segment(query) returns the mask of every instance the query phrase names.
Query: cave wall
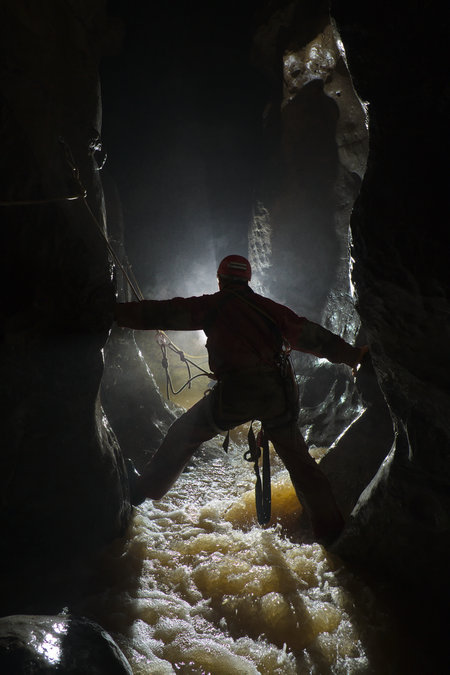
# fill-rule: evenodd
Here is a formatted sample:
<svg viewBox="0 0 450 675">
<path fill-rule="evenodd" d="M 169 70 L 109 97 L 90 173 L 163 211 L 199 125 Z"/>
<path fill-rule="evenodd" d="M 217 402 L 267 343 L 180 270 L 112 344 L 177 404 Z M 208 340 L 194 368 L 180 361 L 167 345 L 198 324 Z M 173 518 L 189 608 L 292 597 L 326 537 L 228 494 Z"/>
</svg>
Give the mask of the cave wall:
<svg viewBox="0 0 450 675">
<path fill-rule="evenodd" d="M 104 366 L 102 352 L 111 326 L 114 288 L 106 247 L 97 226 L 105 230 L 103 194 L 96 156 L 101 130 L 101 107 L 97 64 L 109 37 L 104 2 L 19 2 L 11 0 L 1 3 L 1 110 L 0 127 L 2 150 L 0 189 L 2 240 L 1 380 L 2 424 L 1 479 L 2 506 L 1 515 L 2 543 L 7 553 L 1 582 L 2 612 L 48 606 L 58 587 L 66 599 L 75 588 L 75 583 L 59 582 L 59 578 L 78 568 L 105 543 L 122 532 L 129 518 L 128 485 L 122 454 L 101 407 L 98 394 Z M 87 203 L 81 196 L 86 189 Z"/>
<path fill-rule="evenodd" d="M 435 587 L 448 584 L 449 543 L 449 462 L 448 237 L 445 216 L 444 153 L 448 98 L 445 70 L 445 26 L 438 6 L 397 3 L 393 7 L 335 0 L 330 7 L 335 43 L 326 38 L 330 20 L 328 3 L 278 1 L 267 3 L 258 17 L 254 51 L 255 61 L 269 78 L 272 93 L 265 112 L 266 156 L 250 239 L 250 252 L 262 286 L 312 317 L 352 340 L 361 320 L 360 341 L 368 341 L 372 355 L 358 378 L 366 411 L 338 442 L 323 463 L 347 515 L 354 510 L 338 552 L 364 570 L 407 587 L 432 572 Z M 357 295 L 353 298 L 341 276 L 349 260 L 345 252 L 346 240 L 354 260 L 352 279 Z M 327 398 L 323 392 L 311 389 L 305 403 Z M 337 401 L 344 393 L 335 385 L 329 402 Z M 315 421 L 329 422 L 307 406 Z M 345 240 L 345 228 L 351 217 L 351 238 Z M 325 232 L 330 236 L 326 249 L 319 245 Z M 358 318 L 351 318 L 354 299 L 357 303 Z M 369 127 L 369 148 L 364 130 L 364 123 Z M 310 292 L 309 300 L 302 297 L 305 286 Z M 312 57 L 323 51 L 318 64 Z M 318 225 L 308 233 L 310 221 Z M 350 71 L 352 80 L 343 78 Z"/>
<path fill-rule="evenodd" d="M 439 5 L 398 2 L 390 8 L 335 1 L 331 8 L 347 52 L 350 69 L 359 95 L 370 104 L 370 148 L 366 175 L 351 219 L 355 260 L 354 277 L 358 298 L 358 311 L 367 336 L 378 381 L 392 413 L 395 437 L 391 452 L 354 510 L 352 525 L 340 551 L 374 567 L 407 587 L 427 577 L 425 592 L 432 602 L 448 593 L 450 552 L 449 373 L 448 235 L 445 220 L 447 198 L 445 188 L 445 129 L 448 118 L 448 88 L 446 84 L 445 25 L 441 19 Z"/>
<path fill-rule="evenodd" d="M 257 15 L 252 54 L 254 64 L 267 80 L 267 99 L 263 115 L 264 149 L 259 183 L 256 193 L 255 217 L 250 229 L 250 254 L 259 286 L 314 321 L 325 321 L 331 328 L 351 338 L 355 335 L 354 309 L 349 280 L 349 214 L 364 174 L 368 143 L 366 109 L 355 93 L 347 68 L 342 47 L 330 21 L 327 2 L 314 3 L 293 1 L 270 3 Z"/>
</svg>

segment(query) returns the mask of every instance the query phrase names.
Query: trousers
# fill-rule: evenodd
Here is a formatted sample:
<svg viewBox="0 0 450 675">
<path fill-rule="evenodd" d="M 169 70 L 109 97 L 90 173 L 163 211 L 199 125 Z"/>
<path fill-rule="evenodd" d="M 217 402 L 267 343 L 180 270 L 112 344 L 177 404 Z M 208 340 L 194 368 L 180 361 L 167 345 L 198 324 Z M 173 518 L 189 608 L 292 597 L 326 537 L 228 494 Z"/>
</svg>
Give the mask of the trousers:
<svg viewBox="0 0 450 675">
<path fill-rule="evenodd" d="M 161 499 L 174 483 L 200 445 L 218 434 L 252 420 L 261 420 L 268 437 L 289 473 L 293 485 L 300 502 L 308 514 L 315 537 L 321 540 L 335 539 L 343 528 L 344 522 L 334 497 L 329 481 L 309 453 L 308 448 L 298 426 L 298 411 L 293 404 L 292 395 L 287 389 L 285 380 L 279 371 L 272 368 L 241 372 L 224 376 L 212 390 L 173 423 L 158 450 L 142 471 L 136 490 L 141 499 L 148 498 Z"/>
</svg>

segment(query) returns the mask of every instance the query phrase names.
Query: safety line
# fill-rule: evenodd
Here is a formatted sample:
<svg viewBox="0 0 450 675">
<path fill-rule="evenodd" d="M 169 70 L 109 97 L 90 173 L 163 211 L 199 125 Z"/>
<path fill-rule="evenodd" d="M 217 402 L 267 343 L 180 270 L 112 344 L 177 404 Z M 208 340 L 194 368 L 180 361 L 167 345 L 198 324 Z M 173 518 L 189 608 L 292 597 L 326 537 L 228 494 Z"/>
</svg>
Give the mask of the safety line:
<svg viewBox="0 0 450 675">
<path fill-rule="evenodd" d="M 91 218 L 99 231 L 112 258 L 121 271 L 137 301 L 144 301 L 144 296 L 132 271 L 133 281 L 110 242 L 103 228 L 91 208 L 87 200 L 87 191 L 81 181 L 79 169 L 76 165 L 71 149 L 62 136 L 58 139 L 64 149 L 65 159 L 80 190 L 80 194 L 39 200 L 0 201 L 0 206 L 6 207 L 17 206 L 33 206 L 68 201 L 82 200 Z M 186 354 L 170 339 L 164 331 L 156 329 L 157 339 L 163 353 L 163 367 L 166 362 L 167 393 L 169 399 L 169 385 L 173 395 L 180 393 L 186 386 L 190 386 L 192 380 L 205 375 L 213 379 L 212 374 L 189 359 L 204 359 L 205 357 Z M 178 391 L 174 391 L 168 368 L 166 347 L 178 354 L 180 360 L 186 364 L 188 371 L 188 381 Z M 196 367 L 201 373 L 191 377 L 189 365 Z"/>
<path fill-rule="evenodd" d="M 212 374 L 191 361 L 177 345 L 162 331 L 158 329 L 156 331 L 159 344 L 163 353 L 163 363 L 166 373 L 167 398 L 169 399 L 169 386 L 173 395 L 180 393 L 186 386 L 190 386 L 191 381 L 200 375 L 205 376 L 212 378 Z M 87 201 L 87 193 L 81 181 L 79 171 L 76 165 L 70 148 L 64 139 L 61 136 L 60 141 L 64 147 L 67 161 L 81 192 L 85 194 L 83 201 L 91 217 L 95 223 L 106 245 L 108 250 L 116 263 L 121 270 L 128 284 L 138 301 L 144 300 L 144 296 L 136 280 L 132 281 L 130 277 L 109 241 L 108 237 L 94 214 Z M 176 392 L 174 390 L 168 368 L 166 345 L 174 352 L 177 353 L 181 361 L 185 362 L 188 372 L 188 380 L 184 386 Z M 191 378 L 190 365 L 192 365 L 202 372 L 200 374 Z"/>
<path fill-rule="evenodd" d="M 0 206 L 8 207 L 11 206 L 20 206 L 37 205 L 54 203 L 64 201 L 74 201 L 85 198 L 87 194 L 81 195 L 66 196 L 50 198 L 46 199 L 34 200 L 5 201 L 0 201 Z"/>
</svg>

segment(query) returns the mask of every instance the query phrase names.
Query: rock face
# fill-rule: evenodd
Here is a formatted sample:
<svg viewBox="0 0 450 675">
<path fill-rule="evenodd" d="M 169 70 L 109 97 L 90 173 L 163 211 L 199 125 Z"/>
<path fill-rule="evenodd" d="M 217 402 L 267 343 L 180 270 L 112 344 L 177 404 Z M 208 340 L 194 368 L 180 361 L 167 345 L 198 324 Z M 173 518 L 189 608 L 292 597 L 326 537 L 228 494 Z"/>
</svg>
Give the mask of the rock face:
<svg viewBox="0 0 450 675">
<path fill-rule="evenodd" d="M 102 383 L 102 402 L 109 418 L 114 423 L 114 431 L 124 454 L 132 460 L 138 470 L 142 469 L 161 443 L 169 426 L 176 417 L 162 398 L 153 376 L 148 367 L 141 352 L 134 340 L 133 331 L 115 327 L 112 331 L 105 352 L 105 373 Z"/>
<path fill-rule="evenodd" d="M 364 174 L 368 143 L 365 109 L 355 93 L 347 70 L 342 47 L 330 23 L 326 3 L 319 3 L 306 7 L 300 2 L 267 4 L 273 12 L 259 17 L 263 22 L 255 32 L 253 59 L 269 80 L 271 88 L 264 116 L 266 151 L 254 221 L 250 233 L 251 258 L 261 287 L 315 321 L 326 320 L 333 329 L 353 338 L 356 330 L 349 278 L 349 215 Z"/>
<path fill-rule="evenodd" d="M 122 455 L 97 398 L 103 370 L 102 352 L 112 321 L 113 285 L 106 247 L 98 228 L 104 229 L 103 196 L 95 154 L 99 141 L 101 115 L 97 66 L 104 37 L 103 2 L 19 3 L 13 0 L 2 3 L 0 22 L 3 59 L 0 66 L 2 82 L 0 213 L 2 221 L 2 266 L 3 277 L 1 375 L 2 400 L 1 513 L 2 542 L 8 553 L 7 568 L 2 576 L 2 609 L 19 610 L 43 599 L 51 605 L 53 592 L 64 587 L 63 597 L 73 591 L 73 584 L 58 586 L 58 573 L 65 573 L 123 531 L 129 517 L 128 488 Z M 9 582 L 13 571 L 21 581 L 19 590 Z"/>
<path fill-rule="evenodd" d="M 101 401 L 107 416 L 113 425 L 114 431 L 123 453 L 132 460 L 139 471 L 143 467 L 160 444 L 168 427 L 175 417 L 161 396 L 151 372 L 135 340 L 134 331 L 120 328 L 114 325 L 104 349 L 105 366 L 101 388 Z M 129 279 L 134 279 L 124 246 L 124 228 L 120 198 L 112 178 L 103 171 L 102 180 L 105 197 L 109 240 Z M 135 301 L 137 298 L 128 283 L 121 269 L 117 266 L 115 280 L 119 302 Z M 138 297 L 141 290 L 132 282 Z"/>
<path fill-rule="evenodd" d="M 381 573 L 408 586 L 425 577 L 429 579 L 428 593 L 449 591 L 450 548 L 449 379 L 450 375 L 448 277 L 448 236 L 441 226 L 446 196 L 442 183 L 444 164 L 441 135 L 448 121 L 448 93 L 445 89 L 444 27 L 437 7 L 418 8 L 402 1 L 393 8 L 364 7 L 358 2 L 343 3 L 336 1 L 331 6 L 348 55 L 349 65 L 359 95 L 370 104 L 370 148 L 367 171 L 351 221 L 354 243 L 354 278 L 358 296 L 358 310 L 369 341 L 376 374 L 392 414 L 395 434 L 393 449 L 355 508 L 350 529 L 339 550 L 366 565 L 371 560 Z"/>
<path fill-rule="evenodd" d="M 366 357 L 357 377 L 358 390 L 362 398 L 363 407 L 361 413 L 339 438 L 335 437 L 331 449 L 321 461 L 321 468 L 330 477 L 338 503 L 345 518 L 349 517 L 363 491 L 374 477 L 391 448 L 394 440 L 394 434 L 391 415 L 379 385 L 370 357 Z M 336 406 L 336 401 L 329 401 L 329 407 Z"/>
<path fill-rule="evenodd" d="M 8 616 L 0 619 L 0 669 L 2 673 L 13 675 L 23 674 L 46 675 L 53 673 L 61 673 L 71 675 L 132 675 L 131 669 L 122 652 L 112 638 L 95 623 L 86 619 L 62 614 L 54 616 L 26 616 L 22 615 Z"/>
<path fill-rule="evenodd" d="M 262 283 L 298 309 L 311 303 L 311 315 L 351 340 L 359 321 L 352 316 L 348 287 L 342 281 L 346 245 L 342 232 L 359 192 L 351 221 L 357 306 L 364 336 L 370 345 L 373 365 L 365 368 L 360 379 L 366 413 L 350 429 L 323 463 L 325 470 L 331 473 L 343 508 L 348 514 L 366 485 L 337 551 L 363 569 L 396 583 L 417 587 L 417 579 L 433 575 L 432 591 L 448 589 L 450 509 L 449 470 L 449 373 L 448 238 L 439 225 L 443 221 L 442 137 L 448 115 L 448 94 L 445 90 L 443 25 L 435 8 L 418 9 L 403 1 L 393 7 L 334 1 L 330 10 L 339 30 L 331 29 L 327 3 L 280 2 L 267 4 L 256 33 L 255 58 L 272 83 L 272 98 L 266 111 L 267 161 L 251 235 L 253 262 L 260 271 Z M 367 110 L 370 122 L 370 144 L 368 160 L 363 118 Z M 357 95 L 344 75 L 347 69 L 345 48 Z M 310 290 L 308 299 L 294 297 L 300 287 Z M 285 270 L 295 269 L 295 279 L 281 278 Z M 337 289 L 331 298 L 327 292 L 330 285 Z"/>
</svg>

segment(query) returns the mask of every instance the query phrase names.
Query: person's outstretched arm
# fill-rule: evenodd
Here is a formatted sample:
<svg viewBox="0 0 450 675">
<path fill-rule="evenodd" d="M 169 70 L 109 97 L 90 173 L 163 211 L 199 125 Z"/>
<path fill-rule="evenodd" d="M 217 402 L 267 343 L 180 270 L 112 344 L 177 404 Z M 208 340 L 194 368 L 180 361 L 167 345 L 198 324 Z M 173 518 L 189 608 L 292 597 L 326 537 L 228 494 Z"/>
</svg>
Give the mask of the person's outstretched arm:
<svg viewBox="0 0 450 675">
<path fill-rule="evenodd" d="M 216 301 L 216 295 L 205 295 L 186 298 L 178 297 L 167 300 L 143 300 L 139 302 L 116 303 L 114 317 L 119 327 L 126 327 L 134 329 L 151 330 L 199 330 L 203 328 L 207 316 Z"/>
<path fill-rule="evenodd" d="M 355 370 L 361 362 L 368 350 L 368 346 L 355 347 L 346 342 L 344 339 L 318 324 L 304 319 L 300 330 L 291 346 L 295 349 L 312 354 L 321 358 L 325 358 L 332 363 L 343 363 Z"/>
<path fill-rule="evenodd" d="M 128 327 L 134 329 L 145 329 L 142 313 L 143 305 L 142 307 L 142 302 L 128 302 L 126 303 L 116 303 L 114 309 L 114 319 L 120 327 Z"/>
</svg>

